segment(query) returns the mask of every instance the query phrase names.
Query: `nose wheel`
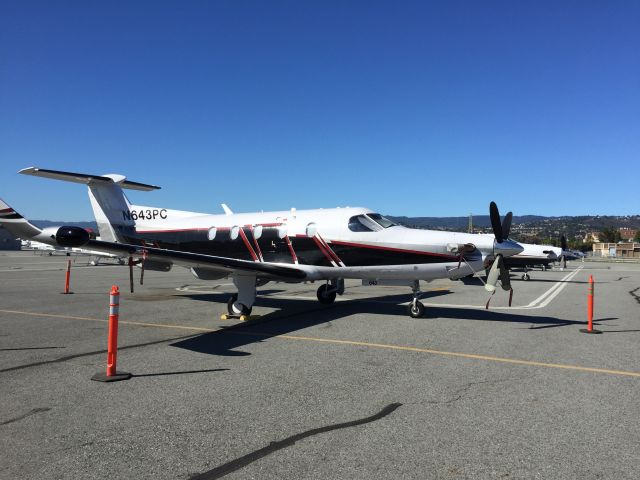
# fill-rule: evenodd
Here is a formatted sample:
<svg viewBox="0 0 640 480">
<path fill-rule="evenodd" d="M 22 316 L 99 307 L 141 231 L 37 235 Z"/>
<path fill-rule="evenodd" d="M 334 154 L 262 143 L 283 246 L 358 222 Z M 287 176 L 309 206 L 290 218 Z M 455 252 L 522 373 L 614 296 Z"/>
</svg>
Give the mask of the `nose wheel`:
<svg viewBox="0 0 640 480">
<path fill-rule="evenodd" d="M 419 289 L 419 281 L 414 281 L 412 285 L 413 296 L 413 300 L 409 303 L 408 308 L 408 313 L 410 317 L 415 318 L 419 318 L 423 316 L 425 309 L 424 305 L 420 301 L 419 299 L 422 294 Z"/>
<path fill-rule="evenodd" d="M 425 308 L 423 304 L 416 298 L 414 298 L 414 299 L 408 306 L 408 311 L 409 315 L 413 318 L 419 318 L 423 316 Z"/>
</svg>

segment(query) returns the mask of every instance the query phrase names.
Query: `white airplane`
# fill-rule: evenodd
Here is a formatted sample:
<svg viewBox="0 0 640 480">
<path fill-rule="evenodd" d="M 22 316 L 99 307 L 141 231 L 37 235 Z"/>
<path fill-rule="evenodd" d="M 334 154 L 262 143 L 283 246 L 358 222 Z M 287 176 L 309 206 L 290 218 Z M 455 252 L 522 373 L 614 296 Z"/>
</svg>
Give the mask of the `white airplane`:
<svg viewBox="0 0 640 480">
<path fill-rule="evenodd" d="M 515 255 L 505 259 L 506 268 L 520 267 L 524 269 L 522 280 L 529 280 L 530 276 L 528 272 L 530 267 L 541 266 L 545 271 L 551 263 L 561 260 L 562 252 L 561 248 L 548 245 L 544 245 L 528 244 L 519 242 L 523 249 L 523 251 Z"/>
<path fill-rule="evenodd" d="M 484 269 L 488 263 L 493 262 L 484 288 L 494 293 L 499 279 L 503 289 L 512 292 L 508 272 L 502 259 L 522 252 L 522 246 L 508 239 L 512 215 L 510 211 L 501 224 L 497 206 L 492 201 L 490 211 L 495 237 L 463 233 L 409 229 L 395 224 L 381 215 L 365 208 L 340 208 L 233 214 L 227 206 L 223 216 L 130 204 L 122 189 L 150 191 L 160 187 L 130 181 L 120 174 L 89 175 L 30 167 L 19 173 L 89 185 L 89 196 L 102 241 L 90 240 L 87 230 L 72 226 L 51 227 L 40 230 L 0 200 L 0 224 L 19 237 L 43 242 L 58 246 L 82 248 L 141 259 L 145 269 L 168 271 L 174 264 L 186 267 L 198 278 L 208 280 L 231 276 L 238 292 L 230 298 L 227 306 L 229 315 L 247 319 L 255 302 L 256 287 L 272 280 L 292 283 L 323 281 L 317 292 L 319 302 L 329 304 L 344 292 L 344 279 L 361 279 L 364 284 L 404 284 L 411 287 L 414 297 L 407 308 L 413 318 L 423 315 L 424 306 L 420 301 L 419 280 L 428 281 L 440 278 L 458 279 Z"/>
</svg>

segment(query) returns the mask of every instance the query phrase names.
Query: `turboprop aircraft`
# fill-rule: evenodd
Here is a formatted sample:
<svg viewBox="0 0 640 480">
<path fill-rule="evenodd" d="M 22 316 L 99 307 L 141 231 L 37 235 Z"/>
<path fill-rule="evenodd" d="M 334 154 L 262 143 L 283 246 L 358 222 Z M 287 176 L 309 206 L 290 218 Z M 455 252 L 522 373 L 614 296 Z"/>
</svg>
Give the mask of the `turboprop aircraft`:
<svg viewBox="0 0 640 480">
<path fill-rule="evenodd" d="M 531 267 L 541 266 L 543 270 L 547 269 L 551 263 L 558 261 L 561 257 L 562 248 L 547 245 L 542 245 L 519 243 L 524 250 L 518 254 L 504 260 L 507 268 L 521 267 L 524 271 L 522 278 L 525 281 L 530 279 L 529 271 Z"/>
<path fill-rule="evenodd" d="M 329 304 L 344 292 L 344 279 L 360 279 L 366 284 L 405 284 L 413 290 L 413 299 L 408 306 L 408 314 L 414 318 L 422 316 L 425 307 L 420 301 L 419 282 L 442 278 L 458 279 L 483 269 L 492 262 L 485 287 L 493 294 L 499 280 L 503 289 L 512 292 L 508 272 L 502 259 L 520 253 L 523 247 L 507 238 L 512 216 L 510 211 L 502 222 L 496 205 L 492 201 L 490 211 L 495 237 L 461 233 L 412 229 L 397 225 L 381 215 L 365 208 L 339 208 L 251 213 L 233 213 L 225 206 L 225 214 L 217 215 L 134 205 L 124 196 L 123 189 L 150 191 L 161 187 L 130 181 L 118 174 L 90 175 L 30 167 L 19 173 L 88 185 L 89 196 L 102 240 L 91 240 L 87 231 L 75 226 L 48 227 L 42 230 L 31 224 L 8 205 L 0 200 L 0 224 L 21 238 L 32 239 L 57 246 L 82 248 L 129 257 L 131 267 L 133 258 L 140 259 L 144 269 L 167 271 L 175 264 L 189 268 L 198 279 L 212 280 L 231 276 L 238 292 L 229 299 L 227 306 L 229 315 L 248 319 L 255 301 L 257 287 L 269 281 L 296 282 L 322 281 L 316 296 L 321 303 Z"/>
</svg>

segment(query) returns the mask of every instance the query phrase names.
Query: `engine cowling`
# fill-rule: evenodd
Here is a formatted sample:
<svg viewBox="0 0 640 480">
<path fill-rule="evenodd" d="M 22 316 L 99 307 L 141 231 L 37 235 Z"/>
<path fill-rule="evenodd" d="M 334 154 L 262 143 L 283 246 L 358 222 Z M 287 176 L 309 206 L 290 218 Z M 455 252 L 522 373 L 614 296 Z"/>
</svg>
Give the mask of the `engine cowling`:
<svg viewBox="0 0 640 480">
<path fill-rule="evenodd" d="M 55 240 L 60 246 L 67 247 L 82 247 L 89 241 L 90 237 L 89 232 L 81 227 L 71 226 L 62 226 L 57 231 L 55 235 Z"/>
</svg>

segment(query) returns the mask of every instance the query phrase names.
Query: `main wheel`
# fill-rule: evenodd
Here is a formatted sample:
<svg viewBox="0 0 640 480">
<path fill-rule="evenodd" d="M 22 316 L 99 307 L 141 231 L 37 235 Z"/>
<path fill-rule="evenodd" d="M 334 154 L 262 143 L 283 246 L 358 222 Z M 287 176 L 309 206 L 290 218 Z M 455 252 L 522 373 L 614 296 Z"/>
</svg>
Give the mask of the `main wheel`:
<svg viewBox="0 0 640 480">
<path fill-rule="evenodd" d="M 527 273 L 526 273 L 522 275 L 522 280 L 526 281 L 530 280 L 530 275 Z"/>
<path fill-rule="evenodd" d="M 419 301 L 414 301 L 416 302 L 411 302 L 408 306 L 408 311 L 409 315 L 413 318 L 418 318 L 423 316 L 425 308 L 423 304 Z"/>
<path fill-rule="evenodd" d="M 227 307 L 229 315 L 234 315 L 232 316 L 241 315 L 250 315 L 253 307 L 247 307 L 242 304 L 237 304 L 241 307 L 239 311 L 234 304 L 237 302 L 238 296 L 237 294 L 233 294 L 229 299 L 227 303 Z"/>
<path fill-rule="evenodd" d="M 330 291 L 330 285 L 324 284 L 318 288 L 317 293 L 317 297 L 320 303 L 325 304 L 331 304 L 335 301 L 337 293 L 336 291 Z"/>
</svg>

